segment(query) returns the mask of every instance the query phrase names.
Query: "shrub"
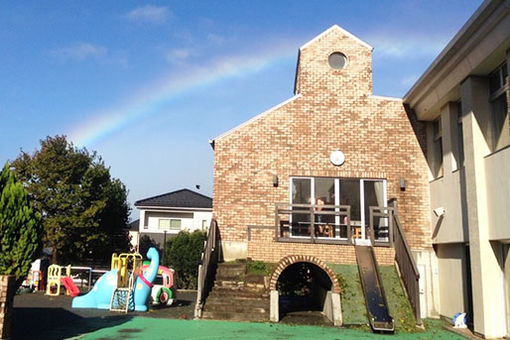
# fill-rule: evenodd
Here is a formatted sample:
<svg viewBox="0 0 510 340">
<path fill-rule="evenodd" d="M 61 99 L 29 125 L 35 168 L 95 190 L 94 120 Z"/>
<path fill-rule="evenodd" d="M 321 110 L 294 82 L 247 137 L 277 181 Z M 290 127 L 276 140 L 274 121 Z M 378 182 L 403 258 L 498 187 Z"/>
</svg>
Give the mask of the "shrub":
<svg viewBox="0 0 510 340">
<path fill-rule="evenodd" d="M 11 171 L 7 162 L 0 174 L 0 273 L 6 275 L 14 275 L 16 280 L 16 287 L 19 286 L 27 275 L 33 261 L 41 253 L 43 228 L 41 221 L 41 216 L 31 206 L 27 192 Z"/>
<path fill-rule="evenodd" d="M 250 260 L 246 262 L 247 268 L 247 273 L 249 274 L 258 275 L 262 275 L 266 276 L 271 275 L 274 270 L 277 264 L 265 262 L 257 260 L 253 261 L 254 260 Z"/>
<path fill-rule="evenodd" d="M 165 264 L 175 270 L 175 284 L 177 288 L 184 289 L 196 289 L 197 285 L 198 268 L 200 261 L 206 236 L 205 232 L 197 230 L 192 233 L 182 231 L 175 237 L 167 241 L 165 259 Z"/>
</svg>

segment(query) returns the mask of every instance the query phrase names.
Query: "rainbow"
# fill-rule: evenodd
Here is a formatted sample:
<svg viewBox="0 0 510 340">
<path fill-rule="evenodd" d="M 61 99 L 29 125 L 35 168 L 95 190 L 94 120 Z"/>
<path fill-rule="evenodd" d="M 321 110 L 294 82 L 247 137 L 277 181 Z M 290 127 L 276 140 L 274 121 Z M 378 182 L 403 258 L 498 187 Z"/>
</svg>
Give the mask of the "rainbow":
<svg viewBox="0 0 510 340">
<path fill-rule="evenodd" d="M 157 115 L 165 105 L 184 94 L 218 84 L 226 80 L 237 77 L 244 77 L 251 74 L 256 73 L 282 62 L 287 62 L 295 56 L 295 48 L 287 47 L 291 44 L 286 44 L 269 52 L 253 57 L 240 56 L 234 57 L 229 57 L 195 69 L 191 72 L 178 74 L 171 74 L 160 80 L 143 90 L 130 97 L 131 99 L 120 103 L 114 107 L 94 112 L 86 115 L 92 117 L 87 120 L 80 122 L 69 129 L 69 139 L 77 146 L 91 146 L 111 135 L 133 122 L 152 115 Z"/>
</svg>

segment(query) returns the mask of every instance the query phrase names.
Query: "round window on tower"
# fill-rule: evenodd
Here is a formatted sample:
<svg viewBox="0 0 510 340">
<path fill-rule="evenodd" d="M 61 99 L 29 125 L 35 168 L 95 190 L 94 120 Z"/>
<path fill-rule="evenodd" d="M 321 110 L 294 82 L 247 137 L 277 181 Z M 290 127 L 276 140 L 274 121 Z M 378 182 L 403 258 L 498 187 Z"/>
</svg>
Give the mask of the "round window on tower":
<svg viewBox="0 0 510 340">
<path fill-rule="evenodd" d="M 342 69 L 345 65 L 347 60 L 346 56 L 343 53 L 339 52 L 334 52 L 329 56 L 328 61 L 330 66 L 334 69 L 338 70 Z"/>
</svg>

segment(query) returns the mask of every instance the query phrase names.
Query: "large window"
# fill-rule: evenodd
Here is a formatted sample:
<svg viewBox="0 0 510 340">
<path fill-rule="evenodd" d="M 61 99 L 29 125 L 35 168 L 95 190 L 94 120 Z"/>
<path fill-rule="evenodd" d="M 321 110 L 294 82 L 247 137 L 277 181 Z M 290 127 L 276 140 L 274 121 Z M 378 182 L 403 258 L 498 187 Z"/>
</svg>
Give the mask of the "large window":
<svg viewBox="0 0 510 340">
<path fill-rule="evenodd" d="M 363 238 L 365 238 L 365 228 L 369 222 L 369 207 L 373 206 L 386 207 L 386 180 L 380 179 L 329 178 L 325 177 L 295 177 L 291 178 L 290 193 L 290 204 L 313 204 L 318 205 L 317 210 L 322 211 L 333 210 L 336 208 L 328 207 L 321 208 L 320 205 L 330 206 L 337 205 L 350 206 L 350 225 L 359 227 Z M 291 223 L 295 228 L 293 229 L 292 236 L 309 236 L 310 213 L 294 213 L 291 217 Z M 314 224 L 330 224 L 338 226 L 344 223 L 340 218 L 334 214 L 324 214 L 316 213 Z M 304 209 L 299 207 L 292 208 L 298 210 Z M 341 233 L 335 233 L 341 237 Z"/>
<path fill-rule="evenodd" d="M 507 92 L 508 88 L 508 74 L 507 65 L 503 64 L 490 74 L 489 80 L 491 115 L 492 150 L 496 151 L 510 144 L 510 118 L 508 112 Z"/>
</svg>

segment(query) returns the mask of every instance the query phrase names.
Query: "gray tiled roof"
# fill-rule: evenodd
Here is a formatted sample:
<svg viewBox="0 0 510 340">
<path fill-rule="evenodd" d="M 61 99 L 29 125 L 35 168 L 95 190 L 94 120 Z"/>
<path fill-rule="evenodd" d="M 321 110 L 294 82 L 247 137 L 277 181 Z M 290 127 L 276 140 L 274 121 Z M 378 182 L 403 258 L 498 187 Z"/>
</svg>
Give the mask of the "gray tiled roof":
<svg viewBox="0 0 510 340">
<path fill-rule="evenodd" d="M 137 207 L 149 206 L 154 207 L 169 207 L 192 208 L 207 208 L 212 209 L 212 198 L 190 190 L 188 189 L 183 189 L 168 193 L 167 193 L 136 201 L 134 205 Z"/>
</svg>

